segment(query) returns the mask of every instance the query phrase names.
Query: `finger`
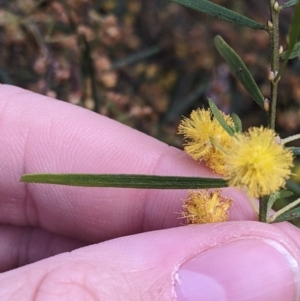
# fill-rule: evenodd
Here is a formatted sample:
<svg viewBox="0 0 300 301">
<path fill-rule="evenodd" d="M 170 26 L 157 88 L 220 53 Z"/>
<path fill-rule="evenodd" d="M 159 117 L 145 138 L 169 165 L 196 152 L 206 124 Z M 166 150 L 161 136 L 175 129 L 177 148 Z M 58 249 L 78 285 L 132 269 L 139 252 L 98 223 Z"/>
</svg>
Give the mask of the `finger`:
<svg viewBox="0 0 300 301">
<path fill-rule="evenodd" d="M 187 191 L 89 188 L 30 184 L 19 183 L 20 176 L 25 173 L 132 173 L 143 174 L 216 176 L 203 166 L 195 163 L 182 152 L 152 138 L 105 117 L 72 105 L 10 86 L 2 85 L 0 107 L 1 117 L 0 140 L 2 147 L 0 166 L 0 188 L 2 193 L 0 219 L 1 223 L 24 226 L 39 226 L 51 232 L 86 241 L 93 242 L 144 231 L 179 226 L 183 221 L 178 219 L 182 201 Z M 253 219 L 253 213 L 243 194 L 229 189 L 226 194 L 233 194 L 236 202 L 231 214 L 231 219 Z"/>
<path fill-rule="evenodd" d="M 232 222 L 221 224 L 183 227 L 145 233 L 113 240 L 81 249 L 68 254 L 64 254 L 0 275 L 0 294 L 1 300 L 38 300 L 148 300 L 225 300 L 280 301 L 299 300 L 299 270 L 300 254 L 299 245 L 278 227 L 255 222 Z M 285 230 L 289 231 L 292 226 L 287 226 Z"/>
<path fill-rule="evenodd" d="M 76 240 L 66 238 L 46 231 L 38 228 L 29 227 L 1 226 L 0 229 L 0 273 L 12 269 L 35 262 L 39 260 L 65 252 L 68 252 L 81 247 L 85 244 Z"/>
</svg>

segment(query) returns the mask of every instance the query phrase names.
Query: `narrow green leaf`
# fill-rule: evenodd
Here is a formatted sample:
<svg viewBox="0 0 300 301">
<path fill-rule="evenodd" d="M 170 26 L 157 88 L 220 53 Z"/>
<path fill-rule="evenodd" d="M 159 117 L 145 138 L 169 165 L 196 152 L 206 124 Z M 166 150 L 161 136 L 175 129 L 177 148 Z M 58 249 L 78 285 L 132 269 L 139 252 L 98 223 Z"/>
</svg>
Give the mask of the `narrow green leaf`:
<svg viewBox="0 0 300 301">
<path fill-rule="evenodd" d="M 297 4 L 298 2 L 298 0 L 292 0 L 288 1 L 282 5 L 283 10 L 284 9 Z"/>
<path fill-rule="evenodd" d="M 235 126 L 236 132 L 240 133 L 241 131 L 242 133 L 242 124 L 241 120 L 237 114 L 233 113 L 231 115 L 232 120 L 233 119 Z"/>
<path fill-rule="evenodd" d="M 298 57 L 300 54 L 300 42 L 297 42 L 294 47 L 288 59 L 292 59 Z M 281 54 L 281 58 L 284 59 L 286 58 L 287 51 L 285 51 Z"/>
<path fill-rule="evenodd" d="M 290 191 L 284 190 L 283 191 L 279 191 L 274 193 L 270 195 L 268 202 L 267 211 L 267 217 L 269 214 L 269 212 L 272 208 L 275 202 L 279 199 L 287 198 L 288 197 L 294 195 L 294 193 Z"/>
<path fill-rule="evenodd" d="M 285 198 L 295 195 L 294 194 L 292 191 L 289 191 L 283 190 L 285 191 L 280 191 L 279 194 L 279 198 L 282 198 L 280 199 Z"/>
<path fill-rule="evenodd" d="M 236 24 L 241 26 L 248 27 L 258 30 L 266 30 L 266 26 L 255 21 L 249 18 L 221 6 L 209 1 L 205 0 L 172 0 L 172 1 L 185 6 L 204 13 L 216 18 Z"/>
<path fill-rule="evenodd" d="M 222 115 L 220 111 L 215 104 L 212 99 L 208 98 L 209 105 L 212 112 L 214 116 L 227 133 L 231 136 L 234 135 L 235 132 L 234 129 L 229 126 Z"/>
<path fill-rule="evenodd" d="M 289 41 L 288 48 L 286 52 L 284 61 L 283 62 L 280 67 L 278 74 L 275 78 L 275 81 L 278 80 L 282 73 L 284 69 L 298 39 L 300 31 L 300 2 L 298 2 L 294 10 L 294 12 L 289 31 L 288 40 Z"/>
<path fill-rule="evenodd" d="M 106 187 L 129 188 L 156 189 L 192 189 L 215 188 L 227 187 L 227 183 L 223 179 L 213 178 L 186 177 L 174 176 L 156 176 L 150 175 L 128 174 L 26 174 L 21 177 L 20 181 L 28 183 L 36 183 L 53 184 L 73 186 L 92 187 Z"/>
<path fill-rule="evenodd" d="M 268 222 L 273 223 L 271 222 L 278 221 L 279 219 L 280 216 L 281 218 L 281 220 L 285 220 L 287 217 L 286 213 L 291 213 L 292 208 L 297 209 L 295 208 L 300 208 L 300 207 L 296 207 L 300 204 L 300 198 L 297 199 L 291 202 L 279 210 L 271 216 L 268 220 Z M 281 217 L 282 216 L 284 217 Z"/>
<path fill-rule="evenodd" d="M 257 103 L 260 107 L 264 109 L 264 98 L 262 94 L 248 69 L 242 60 L 236 52 L 223 40 L 221 36 L 216 36 L 214 39 L 215 46 L 220 54 L 225 60 L 230 67 L 233 72 L 250 95 Z"/>
<path fill-rule="evenodd" d="M 274 223 L 279 222 L 286 221 L 296 218 L 300 217 L 300 207 L 296 207 L 296 208 L 290 210 L 278 216 L 273 222 Z"/>
<path fill-rule="evenodd" d="M 274 192 L 276 193 L 271 194 L 269 197 L 267 204 L 267 216 L 269 216 L 269 213 L 273 206 L 277 199 L 278 201 L 279 197 L 279 192 Z"/>
</svg>

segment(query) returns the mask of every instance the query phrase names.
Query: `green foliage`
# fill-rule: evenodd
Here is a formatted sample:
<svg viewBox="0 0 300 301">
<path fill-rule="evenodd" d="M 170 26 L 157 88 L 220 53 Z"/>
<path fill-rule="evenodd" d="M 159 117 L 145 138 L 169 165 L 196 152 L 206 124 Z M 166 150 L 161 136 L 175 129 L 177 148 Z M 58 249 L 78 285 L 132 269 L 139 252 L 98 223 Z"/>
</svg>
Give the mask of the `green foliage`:
<svg viewBox="0 0 300 301">
<path fill-rule="evenodd" d="M 131 188 L 154 189 L 193 189 L 216 188 L 226 187 L 227 183 L 223 179 L 211 178 L 165 176 L 158 176 L 134 174 L 135 175 L 129 174 L 29 174 L 21 176 L 21 182 L 32 183 L 39 183 L 89 187 L 108 187 Z"/>
<path fill-rule="evenodd" d="M 289 41 L 288 48 L 286 52 L 284 60 L 276 77 L 276 79 L 280 77 L 295 46 L 297 42 L 299 36 L 300 30 L 300 3 L 299 1 L 295 8 L 291 24 L 289 31 L 288 40 Z"/>
<path fill-rule="evenodd" d="M 292 0 L 288 1 L 282 5 L 283 10 L 284 9 L 295 5 L 298 3 L 298 0 Z"/>
<path fill-rule="evenodd" d="M 204 13 L 216 18 L 236 24 L 242 26 L 252 28 L 258 30 L 265 30 L 266 28 L 265 26 L 253 20 L 235 12 L 214 3 L 206 0 L 172 0 L 172 1 Z"/>
<path fill-rule="evenodd" d="M 231 136 L 236 132 L 227 124 L 227 123 L 223 117 L 219 110 L 215 104 L 212 99 L 209 98 L 208 100 L 210 108 L 214 116 L 227 133 Z"/>
<path fill-rule="evenodd" d="M 267 216 L 268 216 L 270 211 L 274 204 L 278 199 L 283 199 L 292 196 L 294 193 L 290 191 L 278 191 L 280 192 L 276 192 L 271 195 L 270 195 L 267 206 Z"/>
<path fill-rule="evenodd" d="M 235 126 L 235 132 L 242 132 L 242 122 L 238 115 L 234 113 L 232 113 L 231 116 L 232 120 L 233 119 Z"/>
<path fill-rule="evenodd" d="M 294 46 L 294 47 L 288 58 L 288 59 L 292 59 L 299 56 L 300 54 L 300 42 L 297 42 Z M 281 55 L 282 60 L 283 59 L 286 59 L 287 51 L 284 51 Z"/>
<path fill-rule="evenodd" d="M 218 51 L 225 60 L 230 67 L 233 73 L 234 73 L 246 90 L 261 108 L 264 108 L 264 98 L 262 94 L 252 76 L 248 69 L 242 60 L 239 56 L 220 36 L 215 36 L 214 41 L 215 45 Z"/>
<path fill-rule="evenodd" d="M 291 220 L 296 218 L 300 217 L 300 207 L 296 207 L 296 208 L 290 210 L 278 216 L 273 222 L 273 223 L 285 221 Z"/>
</svg>

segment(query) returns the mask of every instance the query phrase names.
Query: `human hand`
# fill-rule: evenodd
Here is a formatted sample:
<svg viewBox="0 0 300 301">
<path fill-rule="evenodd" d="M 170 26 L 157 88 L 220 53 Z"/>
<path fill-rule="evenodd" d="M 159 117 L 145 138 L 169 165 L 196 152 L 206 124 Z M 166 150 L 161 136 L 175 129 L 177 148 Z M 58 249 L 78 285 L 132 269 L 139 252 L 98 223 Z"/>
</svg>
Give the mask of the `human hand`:
<svg viewBox="0 0 300 301">
<path fill-rule="evenodd" d="M 128 173 L 167 175 L 213 176 L 209 170 L 189 159 L 183 152 L 109 119 L 78 107 L 44 97 L 15 87 L 2 85 L 0 105 L 0 140 L 2 148 L 0 163 L 0 185 L 1 189 L 0 218 L 0 300 L 175 300 L 240 300 L 286 300 L 299 300 L 300 235 L 298 229 L 287 223 L 270 225 L 255 222 L 251 207 L 243 194 L 233 189 L 224 189 L 224 195 L 234 198 L 234 204 L 230 211 L 230 222 L 217 224 L 181 227 L 182 221 L 178 217 L 186 191 L 166 190 L 149 190 L 76 187 L 19 183 L 19 177 L 25 173 Z"/>
</svg>

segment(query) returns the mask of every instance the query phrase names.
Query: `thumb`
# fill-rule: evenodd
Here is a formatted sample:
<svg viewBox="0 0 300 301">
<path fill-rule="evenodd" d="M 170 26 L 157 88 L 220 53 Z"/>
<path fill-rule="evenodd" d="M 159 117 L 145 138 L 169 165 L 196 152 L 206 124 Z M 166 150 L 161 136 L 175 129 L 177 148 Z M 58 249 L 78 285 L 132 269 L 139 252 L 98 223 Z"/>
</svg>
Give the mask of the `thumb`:
<svg viewBox="0 0 300 301">
<path fill-rule="evenodd" d="M 300 254 L 299 245 L 288 235 L 299 236 L 298 229 L 288 225 L 278 226 L 263 224 L 255 222 L 230 222 L 226 223 L 183 227 L 157 231 L 119 238 L 66 253 L 5 273 L 0 276 L 0 300 L 157 300 L 226 300 L 235 301 L 250 300 L 254 301 L 267 300 L 299 300 L 299 270 Z"/>
</svg>

